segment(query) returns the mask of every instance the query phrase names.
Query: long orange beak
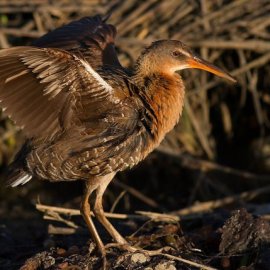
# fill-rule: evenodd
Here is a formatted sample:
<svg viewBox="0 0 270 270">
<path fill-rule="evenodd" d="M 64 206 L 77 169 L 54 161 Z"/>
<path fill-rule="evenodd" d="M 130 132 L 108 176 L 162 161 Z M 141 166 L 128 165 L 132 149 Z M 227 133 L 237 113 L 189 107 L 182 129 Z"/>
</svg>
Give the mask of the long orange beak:
<svg viewBox="0 0 270 270">
<path fill-rule="evenodd" d="M 228 73 L 215 66 L 209 62 L 200 58 L 195 56 L 195 57 L 187 59 L 187 64 L 189 68 L 193 68 L 205 70 L 218 76 L 229 80 L 235 83 L 236 81 L 237 80 Z"/>
</svg>

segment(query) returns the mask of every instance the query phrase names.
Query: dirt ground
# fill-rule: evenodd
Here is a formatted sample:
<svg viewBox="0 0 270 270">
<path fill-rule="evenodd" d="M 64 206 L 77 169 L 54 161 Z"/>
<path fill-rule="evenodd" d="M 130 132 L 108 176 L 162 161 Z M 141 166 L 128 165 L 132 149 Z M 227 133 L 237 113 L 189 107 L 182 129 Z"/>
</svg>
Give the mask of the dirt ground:
<svg viewBox="0 0 270 270">
<path fill-rule="evenodd" d="M 187 177 L 195 171 L 180 168 L 173 158 L 169 158 L 162 154 L 153 154 L 145 163 L 130 173 L 119 175 L 123 184 L 132 185 L 134 189 L 140 192 L 142 187 L 143 193 L 146 197 L 142 199 L 135 196 L 130 193 L 116 205 L 115 213 L 131 214 L 125 218 L 119 217 L 110 219 L 116 227 L 126 238 L 130 244 L 140 247 L 141 251 L 133 253 L 114 247 L 108 249 L 107 260 L 109 269 L 250 269 L 269 269 L 269 236 L 270 225 L 268 219 L 269 205 L 263 202 L 265 189 L 241 193 L 237 196 L 232 196 L 207 202 L 208 206 L 200 202 L 190 207 L 182 207 L 180 214 L 173 210 L 175 205 L 185 205 L 185 201 L 189 199 L 198 175 L 194 175 L 194 180 L 187 183 Z M 0 241 L 0 269 L 53 269 L 101 269 L 103 261 L 90 238 L 82 218 L 71 210 L 69 214 L 63 214 L 62 209 L 78 209 L 82 183 L 66 183 L 52 184 L 35 181 L 31 184 L 16 190 L 6 190 L 9 194 L 9 198 L 1 202 L 1 214 Z M 105 209 L 109 209 L 114 201 L 114 196 L 121 194 L 124 190 L 113 182 L 105 197 Z M 168 166 L 173 172 L 182 171 L 181 175 L 167 171 L 167 177 L 172 179 L 172 183 L 163 181 L 162 173 Z M 99 224 L 96 225 L 105 243 L 111 243 L 111 239 Z M 149 167 L 153 163 L 159 166 L 158 178 L 155 169 L 149 174 Z M 146 198 L 151 199 L 150 195 L 158 206 L 154 207 L 148 204 Z M 146 180 L 151 182 L 151 177 L 156 183 L 156 187 L 150 183 L 144 184 Z M 145 250 L 157 250 L 155 254 L 149 255 Z M 38 202 L 39 208 L 45 211 L 37 211 L 36 206 Z M 145 211 L 139 214 L 139 210 Z M 158 191 L 161 187 L 162 192 Z"/>
</svg>

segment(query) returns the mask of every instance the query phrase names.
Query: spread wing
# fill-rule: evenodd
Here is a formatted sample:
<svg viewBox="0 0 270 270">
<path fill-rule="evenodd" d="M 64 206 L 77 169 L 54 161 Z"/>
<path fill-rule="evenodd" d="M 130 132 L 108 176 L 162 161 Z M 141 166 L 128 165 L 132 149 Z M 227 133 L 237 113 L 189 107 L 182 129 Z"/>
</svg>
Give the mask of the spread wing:
<svg viewBox="0 0 270 270">
<path fill-rule="evenodd" d="M 79 120 L 73 116 L 80 115 L 86 105 L 93 110 L 100 110 L 107 107 L 109 103 L 116 103 L 112 87 L 91 67 L 89 63 L 78 57 L 62 50 L 47 48 L 23 47 L 17 47 L 9 49 L 0 50 L 0 105 L 13 120 L 22 128 L 29 137 L 44 138 L 53 137 L 60 129 L 66 129 L 75 122 Z"/>
<path fill-rule="evenodd" d="M 114 47 L 114 41 L 116 34 L 116 30 L 114 26 L 106 23 L 104 19 L 98 15 L 93 17 L 86 17 L 76 21 L 74 21 L 47 34 L 37 40 L 33 44 L 34 46 L 41 47 L 59 48 L 70 52 L 80 56 L 81 55 L 88 61 L 93 68 L 106 65 L 112 65 L 121 67 Z"/>
</svg>

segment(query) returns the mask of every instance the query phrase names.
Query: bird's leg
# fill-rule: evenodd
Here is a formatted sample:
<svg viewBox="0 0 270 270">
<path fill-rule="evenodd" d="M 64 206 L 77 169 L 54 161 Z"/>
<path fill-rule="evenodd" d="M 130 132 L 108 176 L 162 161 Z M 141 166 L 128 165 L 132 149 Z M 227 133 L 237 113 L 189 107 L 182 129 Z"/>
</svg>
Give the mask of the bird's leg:
<svg viewBox="0 0 270 270">
<path fill-rule="evenodd" d="M 91 216 L 89 198 L 93 192 L 93 191 L 97 189 L 98 185 L 97 185 L 96 181 L 91 181 L 92 179 L 91 180 L 86 182 L 84 192 L 81 203 L 81 214 L 83 217 L 86 223 L 91 235 L 93 239 L 97 245 L 99 250 L 100 251 L 103 258 L 105 258 L 106 253 L 104 245 L 96 229 L 92 219 Z"/>
<path fill-rule="evenodd" d="M 121 245 L 128 245 L 127 241 L 125 240 L 113 226 L 105 216 L 104 213 L 102 202 L 103 195 L 109 183 L 110 183 L 114 176 L 114 175 L 109 174 L 111 175 L 104 176 L 100 183 L 96 191 L 96 198 L 93 211 L 95 215 L 98 220 L 104 227 L 112 237 L 115 241 Z"/>
</svg>

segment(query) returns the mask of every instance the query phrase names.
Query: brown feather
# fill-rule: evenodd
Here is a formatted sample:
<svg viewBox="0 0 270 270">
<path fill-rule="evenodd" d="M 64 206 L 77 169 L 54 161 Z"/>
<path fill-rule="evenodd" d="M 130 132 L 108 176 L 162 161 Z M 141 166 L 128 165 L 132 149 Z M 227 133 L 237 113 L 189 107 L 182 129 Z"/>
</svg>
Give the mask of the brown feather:
<svg viewBox="0 0 270 270">
<path fill-rule="evenodd" d="M 80 86 L 89 86 L 88 94 L 90 99 L 103 101 L 108 98 L 106 101 L 110 102 L 111 88 L 98 74 L 84 63 L 82 59 L 77 58 L 66 52 L 58 49 L 42 49 L 31 47 L 19 47 L 0 51 L 0 62 L 5 64 L 0 65 L 0 98 L 2 106 L 7 108 L 7 112 L 19 126 L 24 127 L 26 133 L 30 137 L 44 137 L 53 136 L 62 129 L 59 120 L 64 111 L 66 115 L 73 115 L 69 111 L 73 110 L 72 106 L 63 109 L 68 97 L 76 91 L 78 98 L 76 111 L 84 106 L 82 102 L 80 106 L 80 93 L 84 93 L 85 89 Z M 43 129 L 36 127 L 37 122 L 45 120 L 42 124 Z M 44 119 L 49 119 L 55 123 L 58 121 L 58 125 L 53 125 Z M 20 73 L 20 77 L 15 75 Z M 64 123 L 69 123 L 65 120 Z"/>
<path fill-rule="evenodd" d="M 33 45 L 38 47 L 55 48 L 59 48 L 75 54 L 78 56 L 83 55 L 93 68 L 109 65 L 117 66 L 121 68 L 114 46 L 114 41 L 116 33 L 115 27 L 105 23 L 101 16 L 98 15 L 93 17 L 86 17 L 76 21 L 74 21 L 45 35 L 34 42 Z"/>
</svg>

